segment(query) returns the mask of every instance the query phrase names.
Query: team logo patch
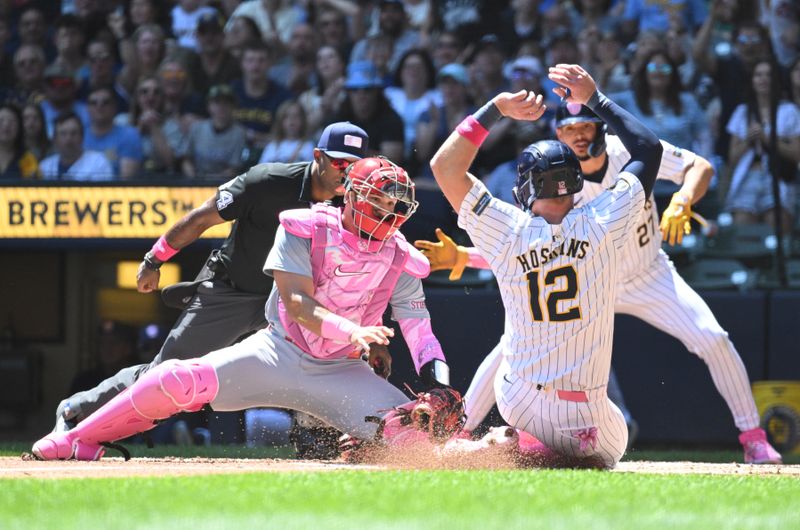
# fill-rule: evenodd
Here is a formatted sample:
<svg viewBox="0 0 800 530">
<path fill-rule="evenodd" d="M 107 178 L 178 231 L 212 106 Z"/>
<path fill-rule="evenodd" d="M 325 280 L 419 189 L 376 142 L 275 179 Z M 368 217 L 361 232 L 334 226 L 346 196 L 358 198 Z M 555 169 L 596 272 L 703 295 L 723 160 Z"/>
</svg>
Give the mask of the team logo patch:
<svg viewBox="0 0 800 530">
<path fill-rule="evenodd" d="M 216 202 L 217 209 L 221 211 L 233 202 L 233 196 L 230 192 L 226 191 L 220 191 L 219 195 Z"/>
<path fill-rule="evenodd" d="M 559 195 L 563 195 L 567 194 L 567 190 L 566 183 L 562 181 L 559 181 L 557 185 L 557 194 Z"/>
<path fill-rule="evenodd" d="M 477 215 L 481 215 L 488 205 L 491 199 L 491 195 L 487 192 L 484 192 L 482 196 L 478 200 L 472 211 Z"/>
</svg>

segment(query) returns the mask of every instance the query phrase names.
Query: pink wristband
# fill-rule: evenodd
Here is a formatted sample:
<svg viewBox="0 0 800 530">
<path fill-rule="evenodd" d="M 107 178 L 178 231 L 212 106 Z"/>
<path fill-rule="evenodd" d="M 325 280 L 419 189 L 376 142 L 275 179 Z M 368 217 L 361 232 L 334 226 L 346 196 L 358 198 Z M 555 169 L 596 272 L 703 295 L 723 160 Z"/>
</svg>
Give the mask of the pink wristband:
<svg viewBox="0 0 800 530">
<path fill-rule="evenodd" d="M 156 241 L 156 242 L 151 249 L 153 256 L 157 259 L 163 262 L 166 262 L 178 252 L 178 250 L 171 247 L 168 243 L 163 235 Z"/>
<path fill-rule="evenodd" d="M 321 337 L 340 342 L 344 342 L 349 343 L 353 332 L 359 327 L 356 324 L 345 318 L 329 312 L 322 320 L 321 331 Z"/>
<path fill-rule="evenodd" d="M 457 126 L 456 131 L 464 138 L 477 147 L 481 145 L 490 132 L 485 128 L 471 115 L 468 116 Z"/>
</svg>

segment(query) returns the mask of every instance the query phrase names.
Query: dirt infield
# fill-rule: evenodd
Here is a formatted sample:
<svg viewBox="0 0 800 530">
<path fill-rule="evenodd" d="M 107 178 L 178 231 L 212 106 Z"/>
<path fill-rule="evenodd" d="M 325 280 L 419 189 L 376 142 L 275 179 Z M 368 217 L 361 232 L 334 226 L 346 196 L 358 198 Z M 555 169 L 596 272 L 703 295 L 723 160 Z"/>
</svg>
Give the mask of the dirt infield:
<svg viewBox="0 0 800 530">
<path fill-rule="evenodd" d="M 219 459 L 197 458 L 136 458 L 127 462 L 120 458 L 106 458 L 98 462 L 58 461 L 45 462 L 24 460 L 18 457 L 0 457 L 0 478 L 98 478 L 144 476 L 182 476 L 208 474 L 227 474 L 265 472 L 320 472 L 346 470 L 368 470 L 379 471 L 396 469 L 400 466 L 355 465 L 332 461 L 307 461 L 272 459 Z M 723 464 L 690 462 L 623 462 L 612 472 L 664 474 L 687 474 L 800 476 L 800 465 L 775 465 L 757 466 L 734 463 Z"/>
</svg>

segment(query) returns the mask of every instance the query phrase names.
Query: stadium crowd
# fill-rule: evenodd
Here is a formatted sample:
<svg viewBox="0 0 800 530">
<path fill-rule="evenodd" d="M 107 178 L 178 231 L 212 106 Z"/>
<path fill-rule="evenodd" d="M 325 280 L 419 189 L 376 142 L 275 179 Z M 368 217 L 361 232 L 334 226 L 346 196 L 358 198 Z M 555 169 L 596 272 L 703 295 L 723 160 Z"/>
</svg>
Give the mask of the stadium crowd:
<svg viewBox="0 0 800 530">
<path fill-rule="evenodd" d="M 770 222 L 772 173 L 777 173 L 787 226 L 794 222 L 797 168 L 800 157 L 800 6 L 793 0 L 686 0 L 666 2 L 635 0 L 178 0 L 174 1 L 20 0 L 0 3 L 0 182 L 26 179 L 95 181 L 144 179 L 225 181 L 258 162 L 307 160 L 324 125 L 346 119 L 368 131 L 372 153 L 384 155 L 407 168 L 422 189 L 420 215 L 408 236 L 431 237 L 433 225 L 455 230 L 454 217 L 434 187 L 427 161 L 449 132 L 482 101 L 503 90 L 543 90 L 551 103 L 548 118 L 532 124 L 501 123 L 492 130 L 473 169 L 495 190 L 511 189 L 516 147 L 554 136 L 551 115 L 557 101 L 546 67 L 559 63 L 584 64 L 602 88 L 666 141 L 712 160 L 717 172 L 712 191 L 722 211 L 729 212 L 737 223 Z M 674 192 L 659 182 L 656 198 Z M 766 155 L 774 148 L 778 155 L 771 165 Z"/>
</svg>

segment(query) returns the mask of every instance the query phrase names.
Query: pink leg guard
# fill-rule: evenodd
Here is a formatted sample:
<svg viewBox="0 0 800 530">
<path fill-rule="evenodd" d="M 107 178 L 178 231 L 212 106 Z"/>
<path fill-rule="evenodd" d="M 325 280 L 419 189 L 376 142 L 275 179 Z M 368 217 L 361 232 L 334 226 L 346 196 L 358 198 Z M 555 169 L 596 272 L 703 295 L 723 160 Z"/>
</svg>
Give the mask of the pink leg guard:
<svg viewBox="0 0 800 530">
<path fill-rule="evenodd" d="M 219 384 L 215 369 L 202 358 L 184 361 L 169 360 L 149 371 L 131 387 L 118 395 L 72 430 L 65 433 L 52 433 L 36 443 L 33 448 L 34 455 L 44 460 L 73 458 L 85 460 L 98 460 L 103 453 L 100 443 L 116 441 L 153 428 L 156 420 L 165 419 L 181 411 L 192 412 L 197 411 L 216 397 Z"/>
</svg>

